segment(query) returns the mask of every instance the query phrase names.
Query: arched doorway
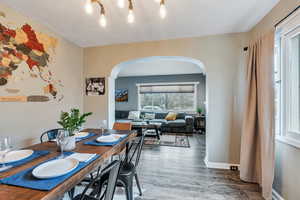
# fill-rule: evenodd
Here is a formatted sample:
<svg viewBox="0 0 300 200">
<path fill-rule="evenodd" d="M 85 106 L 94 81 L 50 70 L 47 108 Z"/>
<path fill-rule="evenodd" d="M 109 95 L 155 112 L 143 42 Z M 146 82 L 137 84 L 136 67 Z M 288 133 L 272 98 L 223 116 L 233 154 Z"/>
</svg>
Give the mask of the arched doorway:
<svg viewBox="0 0 300 200">
<path fill-rule="evenodd" d="M 203 73 L 207 76 L 204 64 L 200 61 L 199 60 L 187 57 L 175 56 L 154 56 L 152 57 L 146 57 L 122 62 L 115 66 L 112 70 L 109 78 L 108 79 L 108 122 L 110 128 L 111 128 L 115 120 L 115 80 L 118 76 L 121 71 L 125 69 L 129 66 L 140 62 L 150 62 L 159 60 L 162 61 L 175 61 L 182 62 L 191 63 L 195 65 L 199 68 L 199 72 Z M 205 93 L 206 98 L 205 107 L 207 119 L 208 120 L 209 105 L 208 102 L 208 87 L 206 83 L 206 95 Z"/>
</svg>

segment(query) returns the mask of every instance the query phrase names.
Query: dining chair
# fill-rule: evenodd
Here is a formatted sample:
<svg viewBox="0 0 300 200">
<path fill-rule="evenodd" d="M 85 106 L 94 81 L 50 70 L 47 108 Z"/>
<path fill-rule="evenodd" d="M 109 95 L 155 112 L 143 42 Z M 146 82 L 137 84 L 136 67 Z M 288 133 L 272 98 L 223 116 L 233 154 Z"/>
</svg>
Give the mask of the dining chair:
<svg viewBox="0 0 300 200">
<path fill-rule="evenodd" d="M 128 131 L 132 130 L 132 124 L 130 123 L 123 123 L 115 122 L 113 126 L 113 130 L 117 130 L 124 131 L 128 130 Z M 122 150 L 117 152 L 113 155 L 112 156 L 111 158 L 112 160 L 116 157 L 114 156 L 119 156 L 119 159 L 121 159 L 120 156 L 121 158 L 122 154 L 125 154 L 125 149 Z"/>
<path fill-rule="evenodd" d="M 132 130 L 132 124 L 130 123 L 123 123 L 115 122 L 113 126 L 113 129 L 116 130 Z"/>
<path fill-rule="evenodd" d="M 87 185 L 81 194 L 79 194 L 72 199 L 74 200 L 113 200 L 113 198 L 115 191 L 118 176 L 120 171 L 121 161 L 113 161 L 107 166 L 102 170 L 102 172 Z M 103 174 L 107 175 L 108 173 L 108 179 L 106 179 L 107 183 L 104 192 L 102 192 L 102 188 L 100 188 L 104 185 L 101 183 L 102 179 L 101 178 Z"/>
<path fill-rule="evenodd" d="M 64 130 L 60 128 L 56 129 L 49 130 L 43 133 L 42 134 L 40 137 L 40 142 L 42 143 L 46 141 L 50 141 L 51 140 L 56 139 L 56 137 L 58 133 L 59 130 Z M 45 137 L 45 141 L 44 139 Z"/>
<path fill-rule="evenodd" d="M 144 142 L 145 137 L 145 133 L 143 133 L 139 138 L 137 143 L 132 143 L 130 147 L 129 146 L 129 151 L 126 155 L 125 159 L 122 164 L 121 167 L 117 182 L 117 187 L 124 187 L 125 189 L 126 195 L 126 199 L 129 200 L 133 200 L 133 180 L 135 179 L 139 192 L 140 196 L 142 196 L 142 192 L 141 187 L 136 169 L 137 169 L 139 162 Z M 101 183 L 105 183 L 105 179 L 109 178 L 108 177 L 108 174 L 104 174 L 101 178 L 102 179 Z"/>
</svg>

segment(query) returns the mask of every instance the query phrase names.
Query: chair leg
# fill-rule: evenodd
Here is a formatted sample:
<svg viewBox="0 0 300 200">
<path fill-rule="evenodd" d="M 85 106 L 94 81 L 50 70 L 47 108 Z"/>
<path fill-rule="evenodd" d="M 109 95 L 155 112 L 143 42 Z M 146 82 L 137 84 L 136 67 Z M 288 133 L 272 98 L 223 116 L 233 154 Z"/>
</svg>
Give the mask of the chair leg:
<svg viewBox="0 0 300 200">
<path fill-rule="evenodd" d="M 127 182 L 125 187 L 126 195 L 126 199 L 129 200 L 133 200 L 133 179 L 130 178 Z"/>
<path fill-rule="evenodd" d="M 72 188 L 69 192 L 68 190 L 68 195 L 70 199 L 73 199 L 74 198 L 75 188 L 76 187 Z"/>
<path fill-rule="evenodd" d="M 136 175 L 135 173 L 135 178 L 136 182 L 139 192 L 140 196 L 142 196 L 142 192 L 140 184 L 138 177 L 137 173 Z"/>
</svg>

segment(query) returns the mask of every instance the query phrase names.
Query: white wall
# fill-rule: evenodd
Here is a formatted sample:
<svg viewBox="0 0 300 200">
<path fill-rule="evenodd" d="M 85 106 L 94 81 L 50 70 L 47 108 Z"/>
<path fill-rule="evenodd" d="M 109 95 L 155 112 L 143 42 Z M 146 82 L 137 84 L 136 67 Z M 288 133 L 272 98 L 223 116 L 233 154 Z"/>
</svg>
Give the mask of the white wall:
<svg viewBox="0 0 300 200">
<path fill-rule="evenodd" d="M 154 59 L 156 60 L 151 60 L 147 59 L 134 62 L 130 62 L 126 63 L 126 67 L 123 67 L 121 71 L 119 72 L 118 77 L 140 76 L 146 76 L 165 75 L 187 74 L 186 73 L 192 74 L 203 73 L 203 70 L 197 65 L 193 63 L 185 61 L 180 61 L 170 60 L 159 58 Z"/>
<path fill-rule="evenodd" d="M 42 132 L 52 128 L 58 128 L 57 121 L 62 110 L 68 110 L 73 107 L 80 108 L 82 111 L 83 105 L 83 49 L 78 47 L 55 34 L 45 27 L 17 13 L 11 9 L 0 4 L 0 11 L 5 12 L 7 21 L 14 23 L 9 25 L 12 27 L 18 27 L 26 23 L 30 24 L 36 31 L 45 33 L 58 39 L 58 44 L 49 66 L 56 79 L 61 80 L 64 86 L 61 91 L 65 98 L 60 102 L 53 101 L 42 103 L 24 103 L 12 102 L 8 103 L 0 102 L 0 135 L 11 135 L 16 143 L 21 146 L 26 146 L 39 141 L 39 137 Z M 35 88 L 34 84 L 39 82 L 29 81 L 22 82 L 22 89 L 30 92 L 30 88 Z M 4 88 L 0 86 L 0 96 L 5 93 Z M 27 67 L 23 63 L 20 67 Z M 2 24 L 4 19 L 1 19 Z"/>
</svg>

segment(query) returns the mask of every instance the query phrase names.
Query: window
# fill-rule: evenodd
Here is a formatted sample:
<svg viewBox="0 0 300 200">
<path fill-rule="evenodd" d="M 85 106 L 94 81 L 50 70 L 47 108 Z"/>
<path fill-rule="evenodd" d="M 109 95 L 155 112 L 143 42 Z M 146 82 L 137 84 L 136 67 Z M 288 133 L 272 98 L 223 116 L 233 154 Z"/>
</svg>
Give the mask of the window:
<svg viewBox="0 0 300 200">
<path fill-rule="evenodd" d="M 140 110 L 151 111 L 196 111 L 196 107 L 197 103 L 196 98 L 197 83 L 164 83 L 162 84 L 138 84 L 138 94 L 139 108 Z"/>
<path fill-rule="evenodd" d="M 293 15 L 277 29 L 275 45 L 275 94 L 276 116 L 275 115 L 276 123 L 276 132 L 279 139 L 295 146 L 300 147 L 300 12 L 298 12 Z"/>
</svg>

